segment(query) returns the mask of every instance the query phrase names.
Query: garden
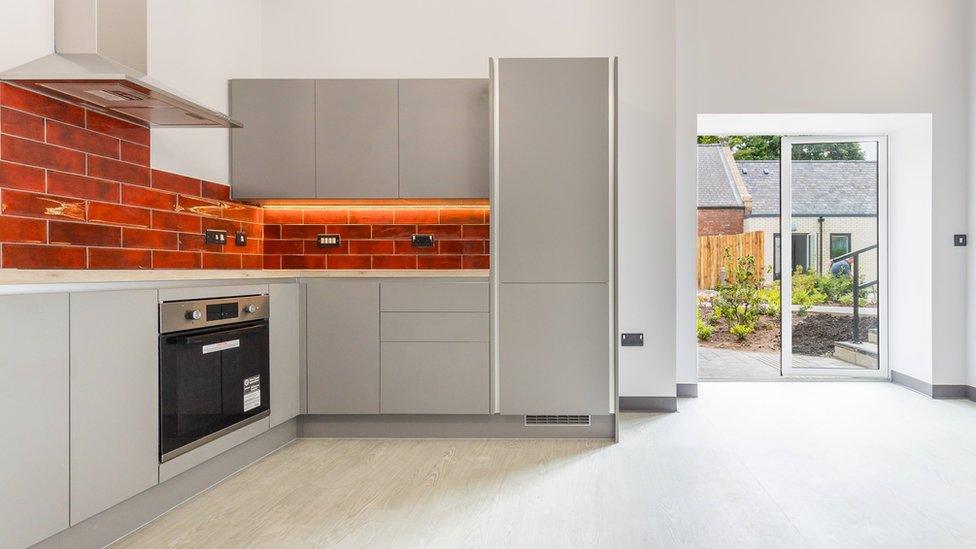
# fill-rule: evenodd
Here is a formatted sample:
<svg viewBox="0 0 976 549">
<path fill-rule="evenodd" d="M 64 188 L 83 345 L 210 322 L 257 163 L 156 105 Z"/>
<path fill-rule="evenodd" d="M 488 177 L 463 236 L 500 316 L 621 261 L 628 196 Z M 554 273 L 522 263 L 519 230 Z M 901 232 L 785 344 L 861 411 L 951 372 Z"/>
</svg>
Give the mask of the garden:
<svg viewBox="0 0 976 549">
<path fill-rule="evenodd" d="M 733 259 L 730 250 L 725 250 L 726 279 L 713 290 L 699 291 L 696 324 L 698 341 L 704 346 L 763 352 L 778 352 L 781 344 L 780 324 L 781 304 L 780 282 L 765 283 L 762 273 L 757 273 L 755 257 L 748 255 Z M 793 352 L 813 356 L 829 356 L 833 351 L 835 342 L 851 340 L 852 316 L 847 312 L 853 303 L 853 279 L 848 275 L 820 274 L 797 269 L 792 275 Z M 869 330 L 877 329 L 877 317 L 865 315 L 861 319 L 859 330 L 862 339 L 867 340 Z M 859 306 L 873 307 L 875 299 L 866 289 L 859 291 Z M 837 306 L 843 312 L 816 310 L 817 306 Z"/>
</svg>

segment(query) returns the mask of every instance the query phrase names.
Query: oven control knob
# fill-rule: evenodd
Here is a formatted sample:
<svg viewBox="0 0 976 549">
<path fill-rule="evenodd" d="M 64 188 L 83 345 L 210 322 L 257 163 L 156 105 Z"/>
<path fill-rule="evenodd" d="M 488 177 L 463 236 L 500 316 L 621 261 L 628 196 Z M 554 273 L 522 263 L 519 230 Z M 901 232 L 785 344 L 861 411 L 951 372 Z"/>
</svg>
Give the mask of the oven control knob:
<svg viewBox="0 0 976 549">
<path fill-rule="evenodd" d="M 191 310 L 193 311 L 188 311 L 186 312 L 186 316 L 187 320 L 199 320 L 202 318 L 202 314 L 200 310 Z"/>
<path fill-rule="evenodd" d="M 258 307 L 254 304 L 247 304 L 249 305 L 245 306 L 244 311 L 249 314 L 251 314 L 255 313 L 258 309 Z"/>
</svg>

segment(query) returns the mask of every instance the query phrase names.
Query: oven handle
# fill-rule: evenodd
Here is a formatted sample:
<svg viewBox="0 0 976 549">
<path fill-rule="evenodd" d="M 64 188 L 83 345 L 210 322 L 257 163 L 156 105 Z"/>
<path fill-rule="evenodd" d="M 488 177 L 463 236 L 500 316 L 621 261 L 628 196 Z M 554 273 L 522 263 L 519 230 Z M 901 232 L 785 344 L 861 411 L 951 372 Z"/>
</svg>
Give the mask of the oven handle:
<svg viewBox="0 0 976 549">
<path fill-rule="evenodd" d="M 193 345 L 207 343 L 211 342 L 215 339 L 224 339 L 230 336 L 240 335 L 248 332 L 266 329 L 268 325 L 262 324 L 231 330 L 215 332 L 199 336 L 190 336 L 178 338 L 175 342 L 180 345 Z"/>
</svg>

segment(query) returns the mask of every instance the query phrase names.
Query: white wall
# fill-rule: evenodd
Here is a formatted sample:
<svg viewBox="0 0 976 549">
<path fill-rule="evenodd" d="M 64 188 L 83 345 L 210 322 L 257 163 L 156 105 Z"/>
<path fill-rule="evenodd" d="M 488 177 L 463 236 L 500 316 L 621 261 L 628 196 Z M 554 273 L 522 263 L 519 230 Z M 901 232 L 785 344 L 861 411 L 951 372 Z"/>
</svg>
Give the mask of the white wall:
<svg viewBox="0 0 976 549">
<path fill-rule="evenodd" d="M 33 0 L 28 2 L 23 0 L 0 0 L 0 72 L 54 52 L 54 15 L 53 8 L 54 0 Z"/>
<path fill-rule="evenodd" d="M 614 55 L 620 56 L 619 125 L 620 330 L 645 332 L 646 347 L 620 349 L 620 381 L 622 394 L 632 396 L 674 396 L 675 354 L 674 241 L 674 0 L 502 0 L 493 2 L 444 0 L 264 0 L 264 48 L 263 73 L 270 77 L 487 77 L 489 56 L 581 56 Z"/>
<path fill-rule="evenodd" d="M 976 252 L 968 252 L 967 286 L 970 290 L 967 296 L 967 339 L 968 344 L 967 353 L 968 386 L 976 388 L 976 321 L 969 320 L 976 318 L 976 261 Z M 970 97 L 970 120 L 968 196 L 969 212 L 976 212 L 976 55 L 970 55 L 970 79 L 969 83 Z M 970 24 L 971 31 L 970 52 L 976 51 L 976 8 L 972 8 Z M 976 215 L 970 214 L 968 218 L 968 234 L 976 238 Z"/>
<path fill-rule="evenodd" d="M 869 0 L 822 0 L 818 2 L 773 2 L 766 0 L 683 0 L 678 59 L 684 49 L 693 60 L 687 89 L 697 113 L 932 113 L 933 147 L 931 214 L 931 296 L 932 380 L 938 384 L 964 383 L 966 379 L 966 249 L 952 247 L 952 235 L 967 228 L 966 196 L 968 171 L 970 2 L 965 0 L 891 0 L 882 4 Z M 681 277 L 679 295 L 691 295 L 694 287 L 693 276 Z M 692 218 L 695 213 L 681 197 L 679 219 Z M 685 115 L 678 123 L 679 131 L 696 123 Z M 679 184 L 679 193 L 694 193 L 693 186 Z"/>
<path fill-rule="evenodd" d="M 149 73 L 153 78 L 210 108 L 224 113 L 228 112 L 228 78 L 259 76 L 261 60 L 261 0 L 150 0 L 148 8 L 149 27 Z M 174 128 L 166 129 L 154 128 L 152 132 L 152 164 L 155 168 L 219 182 L 229 182 L 229 129 Z"/>
</svg>

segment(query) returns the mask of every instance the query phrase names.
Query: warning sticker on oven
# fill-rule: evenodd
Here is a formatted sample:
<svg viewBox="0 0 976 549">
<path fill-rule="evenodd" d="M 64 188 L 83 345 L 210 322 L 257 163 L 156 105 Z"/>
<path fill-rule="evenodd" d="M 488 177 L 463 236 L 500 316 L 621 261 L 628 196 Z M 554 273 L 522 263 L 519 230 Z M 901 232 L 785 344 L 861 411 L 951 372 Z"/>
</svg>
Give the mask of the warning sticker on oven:
<svg viewBox="0 0 976 549">
<path fill-rule="evenodd" d="M 260 407 L 261 403 L 260 382 L 260 375 L 243 379 L 243 411 L 245 412 Z"/>
<path fill-rule="evenodd" d="M 240 347 L 240 342 L 239 338 L 234 340 L 231 340 L 202 346 L 202 353 L 207 354 Z"/>
</svg>

